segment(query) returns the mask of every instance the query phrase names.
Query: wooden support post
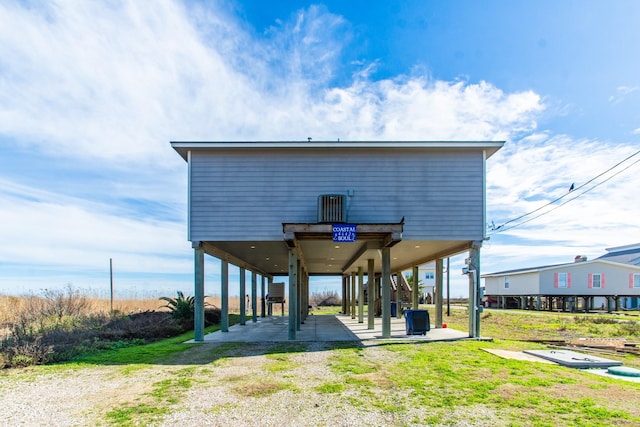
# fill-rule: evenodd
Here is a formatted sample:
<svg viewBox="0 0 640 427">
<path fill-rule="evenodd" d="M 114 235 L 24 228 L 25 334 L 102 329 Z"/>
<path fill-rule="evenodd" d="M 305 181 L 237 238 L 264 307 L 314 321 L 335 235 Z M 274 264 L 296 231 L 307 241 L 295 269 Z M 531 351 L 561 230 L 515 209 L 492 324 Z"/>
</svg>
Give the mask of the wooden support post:
<svg viewBox="0 0 640 427">
<path fill-rule="evenodd" d="M 302 263 L 298 261 L 297 265 L 296 276 L 296 290 L 297 288 L 296 297 L 297 297 L 296 302 L 296 331 L 301 331 L 302 313 L 303 290 L 301 285 L 303 272 L 302 267 Z"/>
<path fill-rule="evenodd" d="M 375 299 L 377 300 L 381 300 L 382 298 L 381 289 L 382 291 L 382 282 L 381 277 L 374 280 L 375 284 L 374 288 L 375 290 Z M 380 312 L 380 317 L 381 315 L 381 310 Z"/>
<path fill-rule="evenodd" d="M 273 304 L 269 302 L 268 304 L 267 302 L 267 308 L 266 306 L 267 312 L 267 316 L 271 317 L 273 314 Z M 269 279 L 268 284 L 274 283 L 272 279 Z"/>
<path fill-rule="evenodd" d="M 298 262 L 296 248 L 289 248 L 289 304 L 288 327 L 288 340 L 295 340 L 297 327 L 296 328 L 297 318 L 296 320 L 297 309 L 296 305 L 297 299 L 297 278 Z"/>
<path fill-rule="evenodd" d="M 442 258 L 438 258 L 435 262 L 435 296 L 434 300 L 435 308 L 435 328 L 441 328 L 443 323 L 443 275 L 444 271 Z"/>
<path fill-rule="evenodd" d="M 266 302 L 265 289 L 265 280 L 266 280 L 265 276 L 261 276 L 261 318 L 265 317 Z"/>
<path fill-rule="evenodd" d="M 303 304 L 303 323 L 307 318 L 309 314 L 309 304 L 310 300 L 309 289 L 309 277 L 308 273 L 304 270 L 302 281 L 302 285 L 304 293 Z"/>
<path fill-rule="evenodd" d="M 359 266 L 358 269 L 358 323 L 364 323 L 364 272 L 363 267 Z"/>
<path fill-rule="evenodd" d="M 254 272 L 252 272 L 251 296 L 252 310 L 252 321 L 253 323 L 257 322 L 257 274 Z"/>
<path fill-rule="evenodd" d="M 351 301 L 350 299 L 351 305 L 350 312 L 352 320 L 353 319 L 355 319 L 356 313 L 356 302 L 357 298 L 356 291 L 356 274 L 354 271 L 351 275 Z"/>
<path fill-rule="evenodd" d="M 204 271 L 204 248 L 198 243 L 194 248 L 194 298 L 194 340 L 199 342 L 204 341 Z"/>
<path fill-rule="evenodd" d="M 419 307 L 419 266 L 414 266 L 412 270 L 412 309 L 418 309 Z"/>
<path fill-rule="evenodd" d="M 228 310 L 229 294 L 228 290 L 229 278 L 229 272 L 228 274 L 229 264 L 227 260 L 221 260 L 221 332 L 228 332 L 229 326 Z"/>
<path fill-rule="evenodd" d="M 450 316 L 450 257 L 447 257 L 446 270 L 446 283 L 447 295 L 446 300 L 447 312 L 447 316 Z"/>
<path fill-rule="evenodd" d="M 396 275 L 396 316 L 394 316 L 398 319 L 402 319 L 402 302 L 403 304 L 402 295 L 402 286 L 401 277 L 400 279 L 401 272 L 397 272 Z"/>
<path fill-rule="evenodd" d="M 382 261 L 381 286 L 382 312 L 382 338 L 391 338 L 391 293 L 390 249 L 388 246 L 381 249 Z"/>
<path fill-rule="evenodd" d="M 367 299 L 367 313 L 368 325 L 367 329 L 374 330 L 375 314 L 375 278 L 374 259 L 368 259 L 368 267 L 367 278 L 368 282 Z"/>
<path fill-rule="evenodd" d="M 343 279 L 343 314 L 348 315 L 349 313 L 350 302 L 349 301 L 350 290 L 349 283 L 349 276 L 345 275 L 342 279 Z"/>
<path fill-rule="evenodd" d="M 240 275 L 239 277 L 240 283 L 240 287 L 239 291 L 240 295 L 240 316 L 239 325 L 246 325 L 246 293 L 245 295 L 246 289 L 246 271 L 244 267 L 240 267 L 239 271 Z"/>
</svg>

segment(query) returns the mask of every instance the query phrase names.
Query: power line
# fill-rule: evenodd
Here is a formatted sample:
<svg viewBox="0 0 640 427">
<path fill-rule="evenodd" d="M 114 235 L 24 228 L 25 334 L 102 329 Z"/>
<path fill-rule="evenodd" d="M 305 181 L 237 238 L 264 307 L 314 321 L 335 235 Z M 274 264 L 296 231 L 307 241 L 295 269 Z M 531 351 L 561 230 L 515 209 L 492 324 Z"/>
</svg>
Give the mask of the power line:
<svg viewBox="0 0 640 427">
<path fill-rule="evenodd" d="M 534 217 L 509 227 L 505 228 L 506 225 L 533 214 L 558 201 L 570 195 L 577 194 L 575 193 L 600 177 L 606 174 L 640 153 L 640 149 L 613 166 L 578 187 L 573 188 L 573 183 L 569 192 L 535 209 L 516 218 L 510 220 L 496 227 L 494 226 L 491 231 L 494 231 L 488 235 L 492 235 L 505 230 L 509 230 L 538 218 L 549 213 L 562 206 L 578 198 L 605 183 L 634 165 L 640 162 L 640 159 L 637 160 L 611 176 L 574 197 Z"/>
</svg>

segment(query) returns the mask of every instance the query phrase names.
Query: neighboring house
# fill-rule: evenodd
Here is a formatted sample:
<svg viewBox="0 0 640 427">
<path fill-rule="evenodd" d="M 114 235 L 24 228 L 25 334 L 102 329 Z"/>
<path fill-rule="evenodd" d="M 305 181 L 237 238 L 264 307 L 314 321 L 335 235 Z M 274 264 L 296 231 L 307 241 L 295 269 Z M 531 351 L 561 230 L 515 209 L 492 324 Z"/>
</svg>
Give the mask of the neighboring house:
<svg viewBox="0 0 640 427">
<path fill-rule="evenodd" d="M 419 267 L 419 272 L 418 276 L 421 289 L 421 295 L 425 302 L 430 303 L 434 303 L 435 277 L 435 264 L 430 262 L 429 264 L 423 265 Z"/>
<path fill-rule="evenodd" d="M 621 309 L 638 309 L 640 300 L 640 244 L 605 249 L 608 253 L 589 262 L 585 256 L 576 256 L 574 262 L 562 264 L 533 267 L 487 274 L 482 276 L 485 280 L 485 293 L 484 300 L 485 306 L 504 308 L 513 308 L 570 311 L 604 309 L 608 311 Z"/>
</svg>

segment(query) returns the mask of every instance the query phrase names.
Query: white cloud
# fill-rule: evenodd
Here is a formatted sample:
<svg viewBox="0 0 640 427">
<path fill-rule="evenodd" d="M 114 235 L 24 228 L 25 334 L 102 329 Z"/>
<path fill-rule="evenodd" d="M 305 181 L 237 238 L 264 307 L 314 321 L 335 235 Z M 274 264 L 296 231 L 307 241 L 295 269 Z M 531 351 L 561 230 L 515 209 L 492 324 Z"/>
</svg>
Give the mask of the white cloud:
<svg viewBox="0 0 640 427">
<path fill-rule="evenodd" d="M 299 13 L 295 22 L 273 30 L 271 39 L 253 40 L 219 10 L 201 14 L 169 2 L 160 2 L 152 11 L 137 1 L 113 5 L 99 2 L 72 4 L 62 2 L 41 14 L 14 6 L 1 7 L 0 59 L 3 71 L 0 87 L 4 95 L 0 101 L 0 132 L 52 153 L 82 157 L 90 156 L 128 163 L 154 163 L 163 168 L 171 155 L 167 141 L 173 139 L 302 139 L 311 134 L 316 139 L 353 138 L 468 139 L 507 138 L 514 130 L 534 128 L 535 113 L 541 109 L 539 97 L 531 92 L 507 94 L 487 83 L 471 84 L 430 81 L 418 76 L 375 82 L 360 78 L 344 89 L 324 86 L 335 67 L 346 25 L 341 18 L 314 7 Z"/>
<path fill-rule="evenodd" d="M 629 95 L 639 90 L 640 90 L 640 87 L 636 86 L 620 86 L 616 88 L 616 93 L 610 96 L 608 100 L 611 103 L 615 105 L 621 103 Z"/>
<path fill-rule="evenodd" d="M 134 219 L 118 214 L 119 210 L 111 206 L 63 196 L 19 185 L 13 185 L 5 180 L 3 188 L 10 190 L 0 192 L 0 204 L 4 207 L 0 212 L 0 223 L 5 224 L 0 230 L 0 241 L 12 243 L 0 245 L 0 261 L 7 264 L 31 264 L 50 269 L 61 266 L 67 268 L 102 269 L 109 258 L 120 257 L 120 270 L 125 271 L 164 273 L 189 270 L 191 264 L 189 258 L 185 261 L 184 256 L 189 254 L 183 223 L 169 222 L 147 217 Z M 183 253 L 182 259 L 175 255 Z"/>
</svg>

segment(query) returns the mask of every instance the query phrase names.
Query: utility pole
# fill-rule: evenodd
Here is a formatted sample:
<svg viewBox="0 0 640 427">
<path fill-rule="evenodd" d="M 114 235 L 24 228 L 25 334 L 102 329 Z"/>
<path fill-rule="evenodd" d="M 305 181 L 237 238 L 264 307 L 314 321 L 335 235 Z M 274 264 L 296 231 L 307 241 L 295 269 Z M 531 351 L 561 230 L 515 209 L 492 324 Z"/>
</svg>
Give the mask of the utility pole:
<svg viewBox="0 0 640 427">
<path fill-rule="evenodd" d="M 109 261 L 110 267 L 110 312 L 112 316 L 113 314 L 113 301 L 114 297 L 113 278 L 113 265 L 112 258 L 110 258 L 110 263 Z"/>
</svg>

